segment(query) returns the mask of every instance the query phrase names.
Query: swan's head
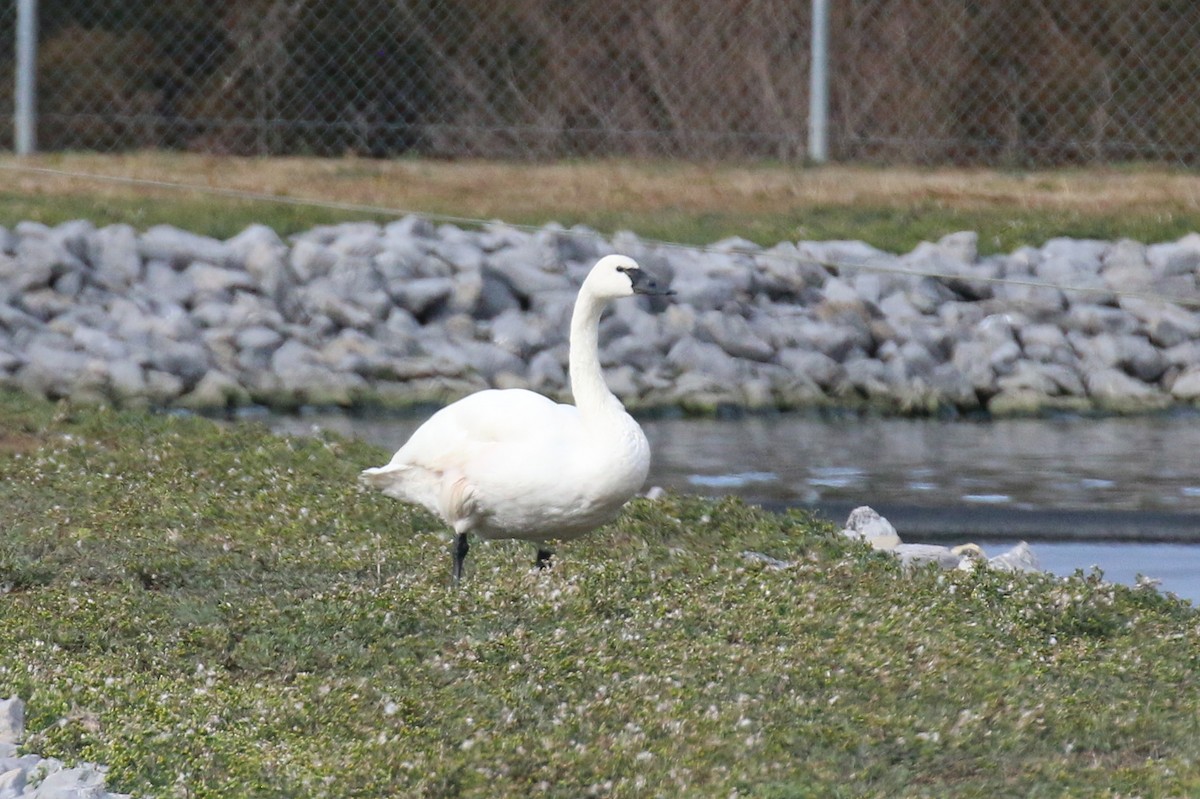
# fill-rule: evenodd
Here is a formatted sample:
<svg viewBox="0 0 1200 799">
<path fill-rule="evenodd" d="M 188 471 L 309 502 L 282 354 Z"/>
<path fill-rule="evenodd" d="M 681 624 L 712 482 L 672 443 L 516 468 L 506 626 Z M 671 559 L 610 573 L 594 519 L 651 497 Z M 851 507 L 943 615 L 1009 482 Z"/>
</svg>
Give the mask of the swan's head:
<svg viewBox="0 0 1200 799">
<path fill-rule="evenodd" d="M 642 270 L 634 259 L 621 255 L 609 255 L 600 259 L 591 270 L 582 286 L 594 296 L 601 299 L 613 299 L 641 294 L 652 295 L 666 295 L 674 293 L 659 286 L 649 274 Z"/>
</svg>

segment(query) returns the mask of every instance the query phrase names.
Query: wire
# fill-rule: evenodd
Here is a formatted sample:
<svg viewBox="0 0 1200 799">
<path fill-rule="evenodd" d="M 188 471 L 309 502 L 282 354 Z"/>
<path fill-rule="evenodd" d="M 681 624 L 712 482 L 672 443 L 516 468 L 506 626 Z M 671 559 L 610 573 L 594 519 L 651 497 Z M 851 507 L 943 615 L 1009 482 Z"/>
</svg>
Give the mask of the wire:
<svg viewBox="0 0 1200 799">
<path fill-rule="evenodd" d="M 927 278 L 943 281 L 956 281 L 1047 289 L 1075 293 L 1145 300 L 1184 307 L 1200 309 L 1200 297 L 1173 297 L 1156 292 L 1073 285 L 1030 279 L 954 273 L 887 265 L 874 261 L 833 261 L 799 254 L 787 255 L 759 248 L 694 245 L 666 240 L 638 237 L 640 242 L 649 247 L 773 259 L 789 262 L 814 264 L 834 271 L 853 270 Z M 420 216 L 440 223 L 480 227 L 500 221 L 376 205 L 287 196 L 263 192 L 164 180 L 80 172 L 9 162 L 0 162 L 0 169 L 11 171 L 145 188 L 185 191 L 238 200 L 327 209 L 382 216 Z M 533 233 L 544 230 L 544 226 L 503 222 L 507 227 Z M 564 229 L 556 235 L 571 236 L 591 235 Z"/>
</svg>

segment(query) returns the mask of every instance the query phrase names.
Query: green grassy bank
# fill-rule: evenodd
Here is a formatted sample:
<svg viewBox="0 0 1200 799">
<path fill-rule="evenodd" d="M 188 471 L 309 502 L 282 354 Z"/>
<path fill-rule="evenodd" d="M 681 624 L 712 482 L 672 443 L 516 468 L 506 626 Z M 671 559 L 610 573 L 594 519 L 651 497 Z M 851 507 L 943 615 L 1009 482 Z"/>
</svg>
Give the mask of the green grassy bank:
<svg viewBox="0 0 1200 799">
<path fill-rule="evenodd" d="M 355 487 L 355 472 L 386 457 L 368 444 L 336 440 L 278 438 L 255 426 L 221 427 L 202 419 L 55 406 L 0 393 L 0 697 L 15 692 L 28 701 L 28 747 L 45 755 L 107 763 L 110 788 L 152 797 L 471 797 L 1190 796 L 1200 793 L 1200 617 L 1190 606 L 1147 590 L 1108 586 L 1093 575 L 1068 580 L 994 573 L 902 573 L 889 556 L 869 552 L 803 515 L 772 515 L 735 502 L 678 497 L 632 503 L 617 524 L 562 548 L 552 571 L 533 572 L 528 546 L 500 543 L 477 546 L 463 587 L 449 587 L 449 536 L 431 517 Z M 740 557 L 748 549 L 795 562 L 776 571 Z"/>
</svg>

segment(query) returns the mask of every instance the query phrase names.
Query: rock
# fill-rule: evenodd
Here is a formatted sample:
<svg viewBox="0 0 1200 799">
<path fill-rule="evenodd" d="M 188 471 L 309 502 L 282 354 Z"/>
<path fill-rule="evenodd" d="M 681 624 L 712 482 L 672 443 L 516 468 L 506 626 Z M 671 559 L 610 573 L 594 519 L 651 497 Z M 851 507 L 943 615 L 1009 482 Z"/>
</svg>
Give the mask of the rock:
<svg viewBox="0 0 1200 799">
<path fill-rule="evenodd" d="M 105 795 L 103 773 L 93 765 L 85 765 L 73 768 L 66 768 L 50 773 L 38 786 L 35 795 L 37 799 L 102 799 Z"/>
<path fill-rule="evenodd" d="M 107 366 L 108 372 L 108 383 L 111 396 L 121 404 L 138 404 L 145 397 L 147 385 L 143 368 L 140 364 L 131 359 L 122 359 L 109 362 Z"/>
<path fill-rule="evenodd" d="M 154 368 L 177 377 L 187 386 L 194 386 L 196 382 L 208 372 L 210 364 L 209 353 L 203 345 L 190 341 L 178 341 L 167 339 L 161 339 L 155 342 L 149 353 L 148 364 Z"/>
<path fill-rule="evenodd" d="M 1121 369 L 1144 383 L 1151 383 L 1158 380 L 1166 369 L 1167 363 L 1162 353 L 1144 337 L 1135 335 L 1101 334 L 1090 338 L 1071 333 L 1067 339 L 1087 366 L 1115 367 Z"/>
<path fill-rule="evenodd" d="M 107 397 L 121 401 L 242 401 L 242 393 L 305 402 L 300 377 L 280 375 L 275 355 L 290 341 L 314 353 L 297 367 L 340 403 L 369 384 L 393 396 L 435 396 L 476 385 L 533 385 L 557 392 L 565 382 L 565 337 L 577 286 L 598 253 L 627 251 L 681 294 L 662 308 L 642 301 L 617 306 L 601 325 L 601 359 L 620 393 L 646 403 L 685 401 L 707 409 L 725 401 L 755 407 L 814 405 L 868 396 L 900 409 L 980 408 L 1003 414 L 1080 405 L 1129 410 L 1190 401 L 1200 356 L 1200 315 L 1184 302 L 1197 295 L 1200 233 L 1164 245 L 1060 239 L 981 259 L 974 233 L 956 233 L 897 257 L 860 242 L 784 242 L 768 249 L 732 238 L 700 250 L 658 246 L 623 231 L 606 243 L 592 231 L 566 231 L 552 224 L 533 232 L 498 223 L 475 232 L 413 216 L 382 227 L 373 223 L 321 226 L 283 241 L 271 229 L 255 224 L 225 242 L 160 225 L 139 236 L 130 226 L 94 227 L 82 219 L 53 227 L 28 222 L 0 231 L 0 370 L 7 383 L 51 396 Z M 1115 294 L 1127 285 L 1181 298 L 1176 303 Z M 1064 294 L 1058 284 L 1093 290 Z M 1023 281 L 996 287 L 997 277 Z"/>
<path fill-rule="evenodd" d="M 327 275 L 337 260 L 337 253 L 322 244 L 309 240 L 303 239 L 294 243 L 289 254 L 288 265 L 300 284 L 306 284 L 315 278 Z"/>
<path fill-rule="evenodd" d="M 214 266 L 197 260 L 184 269 L 182 277 L 191 282 L 191 290 L 188 297 L 189 302 L 193 305 L 206 300 L 218 299 L 226 302 L 231 299 L 234 291 L 252 291 L 257 289 L 258 285 L 257 281 L 245 271 Z"/>
<path fill-rule="evenodd" d="M 200 409 L 210 409 L 250 404 L 250 393 L 233 378 L 218 369 L 210 369 L 196 384 L 192 391 L 181 397 L 178 403 L 181 407 Z"/>
<path fill-rule="evenodd" d="M 708 341 L 716 344 L 730 356 L 763 362 L 771 360 L 775 354 L 774 348 L 755 333 L 743 317 L 727 314 L 717 311 L 707 311 L 698 318 L 697 333 L 701 341 Z"/>
<path fill-rule="evenodd" d="M 1088 371 L 1083 378 L 1088 394 L 1102 409 L 1120 412 L 1141 412 L 1164 408 L 1170 400 L 1163 393 L 1115 368 L 1104 367 Z"/>
<path fill-rule="evenodd" d="M 432 277 L 430 278 L 419 278 L 393 282 L 389 287 L 389 292 L 396 303 L 417 318 L 426 318 L 444 305 L 453 292 L 455 285 L 454 281 L 447 277 Z"/>
<path fill-rule="evenodd" d="M 505 284 L 512 294 L 526 302 L 539 293 L 550 291 L 577 290 L 564 273 L 551 258 L 548 250 L 534 245 L 518 248 L 511 248 L 493 253 L 488 259 L 484 267 L 486 273 Z"/>
<path fill-rule="evenodd" d="M 98 285 L 111 291 L 122 292 L 138 282 L 142 274 L 142 263 L 136 231 L 129 225 L 116 224 L 104 227 L 98 230 L 90 237 L 87 258 L 93 267 L 92 278 Z"/>
<path fill-rule="evenodd" d="M 717 345 L 690 338 L 683 338 L 666 353 L 665 361 L 682 372 L 702 373 L 727 384 L 733 384 L 742 376 L 738 362 L 728 355 Z"/>
<path fill-rule="evenodd" d="M 200 261 L 213 265 L 224 265 L 232 252 L 225 243 L 213 238 L 189 232 L 167 225 L 157 225 L 144 232 L 138 242 L 138 249 L 143 259 L 163 261 L 177 268 L 182 268 L 194 261 Z"/>
<path fill-rule="evenodd" d="M 779 363 L 792 374 L 804 376 L 829 393 L 839 393 L 847 383 L 846 371 L 842 365 L 825 354 L 797 348 L 781 350 L 778 356 Z"/>
<path fill-rule="evenodd" d="M 760 286 L 772 299 L 791 298 L 798 298 L 808 290 L 821 287 L 829 277 L 828 270 L 816 263 L 805 258 L 796 245 L 790 242 L 784 242 L 755 254 L 754 261 Z"/>
<path fill-rule="evenodd" d="M 1139 325 L 1138 321 L 1130 314 L 1122 309 L 1090 304 L 1075 304 L 1057 322 L 1064 331 L 1076 331 L 1090 335 L 1103 333 L 1126 334 L 1137 332 Z"/>
<path fill-rule="evenodd" d="M 959 568 L 963 564 L 964 556 L 945 546 L 922 544 L 905 544 L 901 543 L 890 550 L 898 557 L 903 568 L 910 569 L 929 564 L 934 564 L 944 570 L 951 570 Z"/>
<path fill-rule="evenodd" d="M 999 555 L 990 558 L 987 562 L 991 568 L 1002 571 L 1027 572 L 1040 572 L 1041 568 L 1038 559 L 1028 544 L 1022 541 L 1009 550 Z"/>
<path fill-rule="evenodd" d="M 1153 244 L 1146 248 L 1146 261 L 1156 275 L 1164 277 L 1183 275 L 1194 275 L 1200 273 L 1200 234 L 1192 232 L 1176 242 Z"/>
<path fill-rule="evenodd" d="M 1017 337 L 1025 357 L 1031 360 L 1046 363 L 1074 363 L 1075 355 L 1062 329 L 1055 324 L 1046 324 L 1033 324 L 1024 326 L 1017 331 Z"/>
<path fill-rule="evenodd" d="M 24 713 L 25 703 L 19 698 L 15 696 L 0 700 L 0 743 L 19 743 L 23 740 L 24 732 Z"/>
<path fill-rule="evenodd" d="M 1122 297 L 1119 302 L 1120 307 L 1140 322 L 1151 341 L 1158 347 L 1168 348 L 1187 341 L 1200 338 L 1200 312 L 1190 311 L 1177 305 L 1135 297 Z"/>
<path fill-rule="evenodd" d="M 254 223 L 232 238 L 226 241 L 231 263 L 239 265 L 263 293 L 279 301 L 288 287 L 291 279 L 287 261 L 288 248 L 273 229 Z"/>
<path fill-rule="evenodd" d="M 851 511 L 842 531 L 843 535 L 854 539 L 866 541 L 873 549 L 891 551 L 902 543 L 893 525 L 870 506 L 860 506 Z"/>
<path fill-rule="evenodd" d="M 974 231 L 962 231 L 949 234 L 941 238 L 937 243 L 937 249 L 949 259 L 968 264 L 974 263 L 978 257 L 978 234 Z"/>
<path fill-rule="evenodd" d="M 0 256 L 0 284 L 15 292 L 23 292 L 31 289 L 49 286 L 55 275 L 55 260 L 52 246 L 44 242 L 27 245 L 23 238 L 15 257 Z"/>
<path fill-rule="evenodd" d="M 1170 387 L 1170 393 L 1177 400 L 1194 403 L 1200 402 L 1200 365 L 1195 365 L 1185 370 L 1175 378 Z"/>
</svg>

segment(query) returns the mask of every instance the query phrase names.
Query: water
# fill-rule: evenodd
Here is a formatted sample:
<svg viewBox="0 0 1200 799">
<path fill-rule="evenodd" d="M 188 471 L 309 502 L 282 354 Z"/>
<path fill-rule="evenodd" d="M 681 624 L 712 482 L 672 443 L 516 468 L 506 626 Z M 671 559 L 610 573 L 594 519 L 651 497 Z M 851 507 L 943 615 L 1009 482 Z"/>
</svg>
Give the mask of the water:
<svg viewBox="0 0 1200 799">
<path fill-rule="evenodd" d="M 752 416 L 735 420 L 673 419 L 642 420 L 655 457 L 648 485 L 710 496 L 733 494 L 768 505 L 809 505 L 840 522 L 851 507 L 868 503 L 890 519 L 906 541 L 992 541 L 989 551 L 1003 549 L 1015 538 L 1030 539 L 1045 569 L 1061 575 L 1098 565 L 1112 581 L 1132 583 L 1137 573 L 1162 580 L 1164 588 L 1200 603 L 1200 413 L 1180 413 L 1141 418 L 1064 418 L 981 421 L 841 417 L 829 418 L 801 415 Z M 316 427 L 367 439 L 394 450 L 425 417 L 356 418 L 333 414 L 273 418 L 272 425 L 281 432 L 306 433 Z"/>
</svg>

